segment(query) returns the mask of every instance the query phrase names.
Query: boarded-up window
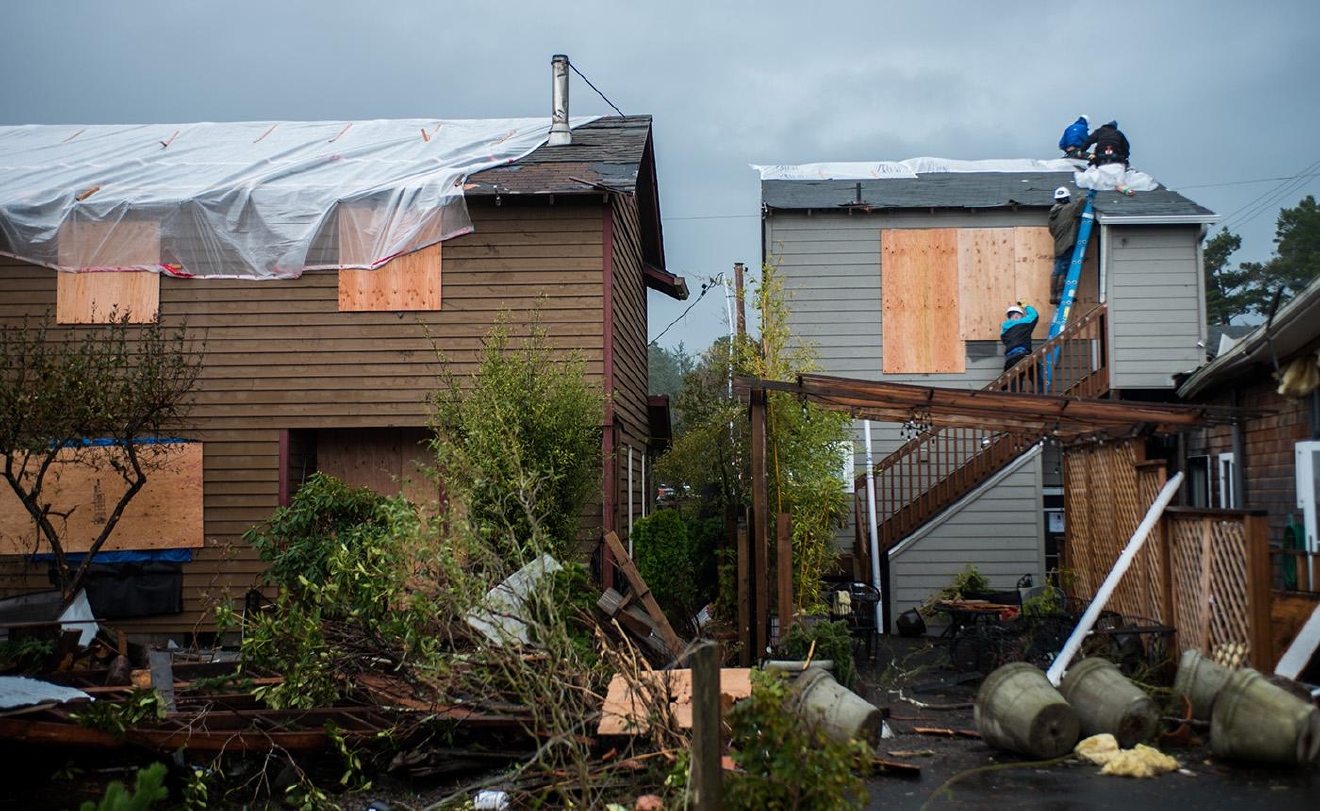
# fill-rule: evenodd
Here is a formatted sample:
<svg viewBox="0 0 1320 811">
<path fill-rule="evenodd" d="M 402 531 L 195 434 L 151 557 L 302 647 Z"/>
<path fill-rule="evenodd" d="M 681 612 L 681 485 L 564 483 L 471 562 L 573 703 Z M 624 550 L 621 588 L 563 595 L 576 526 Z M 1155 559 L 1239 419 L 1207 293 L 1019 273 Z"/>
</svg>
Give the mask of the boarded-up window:
<svg viewBox="0 0 1320 811">
<path fill-rule="evenodd" d="M 441 309 L 441 244 L 437 242 L 427 248 L 395 257 L 374 270 L 348 268 L 338 271 L 338 307 L 341 312 L 419 311 L 436 311 Z M 374 256 L 375 236 L 384 226 L 379 220 L 384 209 L 349 206 L 341 209 L 339 219 L 339 249 L 340 263 L 348 265 L 373 265 L 378 259 Z M 431 228 L 429 219 L 422 217 L 424 230 Z"/>
<path fill-rule="evenodd" d="M 60 272 L 57 278 L 57 322 L 62 324 L 107 323 L 114 317 L 128 316 L 132 323 L 149 323 L 155 321 L 159 308 L 159 275 L 151 271 L 125 269 L 147 265 L 157 265 L 160 260 L 159 224 L 152 222 L 99 222 L 73 221 L 62 226 L 59 235 L 59 264 L 64 267 L 96 268 L 101 270 L 72 273 Z M 120 268 L 126 270 L 104 270 L 109 268 Z"/>
<path fill-rule="evenodd" d="M 192 442 L 173 442 L 141 446 L 138 452 L 153 466 L 158 461 L 149 457 L 161 457 L 162 467 L 149 471 L 146 483 L 130 502 L 102 551 L 165 549 L 203 546 L 203 444 Z M 108 451 L 98 468 L 66 462 L 73 451 L 62 451 L 43 481 L 42 500 L 50 505 L 49 515 L 62 516 L 57 523 L 66 553 L 86 552 L 103 527 L 109 514 L 126 488 L 122 478 L 110 466 Z M 27 554 L 51 551 L 44 543 L 37 545 L 37 533 L 33 519 L 9 487 L 0 492 L 0 554 Z M 80 452 L 95 456 L 100 450 L 95 447 Z"/>
<path fill-rule="evenodd" d="M 441 309 L 441 245 L 437 243 L 421 250 L 398 257 L 375 270 L 355 269 L 339 270 L 338 305 L 340 312 L 404 311 L 433 311 Z"/>
<path fill-rule="evenodd" d="M 882 231 L 883 373 L 964 373 L 967 359 L 964 341 L 998 341 L 1006 305 L 1018 301 L 1030 302 L 1041 315 L 1034 337 L 1045 339 L 1054 308 L 1049 302 L 1053 242 L 1046 226 L 979 229 L 894 229 Z"/>
<path fill-rule="evenodd" d="M 958 258 L 958 233 L 956 229 L 902 229 L 881 231 L 883 328 L 882 371 L 887 374 L 916 373 L 960 373 L 965 371 L 965 352 L 960 333 Z"/>
<path fill-rule="evenodd" d="M 1041 319 L 1033 336 L 1042 340 L 1047 334 L 1054 307 L 1049 304 L 1050 280 L 1053 264 L 1053 241 L 1046 227 L 989 228 L 959 230 L 959 281 L 962 337 L 966 340 L 998 340 L 1006 306 L 1017 301 L 1028 302 L 1038 310 Z"/>
</svg>

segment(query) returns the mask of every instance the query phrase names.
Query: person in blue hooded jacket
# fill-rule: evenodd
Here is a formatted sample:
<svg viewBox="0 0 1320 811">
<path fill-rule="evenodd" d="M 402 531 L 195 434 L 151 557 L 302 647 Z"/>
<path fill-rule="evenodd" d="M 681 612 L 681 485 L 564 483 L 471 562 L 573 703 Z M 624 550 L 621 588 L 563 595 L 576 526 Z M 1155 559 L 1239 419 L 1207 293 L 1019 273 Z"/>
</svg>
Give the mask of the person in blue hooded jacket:
<svg viewBox="0 0 1320 811">
<path fill-rule="evenodd" d="M 1004 370 L 1008 369 L 1029 355 L 1032 349 L 1032 334 L 1039 320 L 1039 314 L 1031 305 L 1018 302 L 1009 306 L 1006 311 L 1006 319 L 1001 326 L 1001 341 L 1004 345 Z"/>
<path fill-rule="evenodd" d="M 1067 127 L 1064 131 L 1058 145 L 1066 157 L 1078 158 L 1082 157 L 1082 145 L 1087 139 L 1089 135 L 1089 118 L 1084 113 L 1072 124 Z"/>
</svg>

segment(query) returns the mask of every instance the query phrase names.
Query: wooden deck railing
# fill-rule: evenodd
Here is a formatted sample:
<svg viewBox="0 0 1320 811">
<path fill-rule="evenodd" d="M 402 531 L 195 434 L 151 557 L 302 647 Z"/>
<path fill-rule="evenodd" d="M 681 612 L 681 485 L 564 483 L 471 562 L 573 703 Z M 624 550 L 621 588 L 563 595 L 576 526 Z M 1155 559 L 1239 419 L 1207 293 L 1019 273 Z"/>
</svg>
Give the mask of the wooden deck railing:
<svg viewBox="0 0 1320 811">
<path fill-rule="evenodd" d="M 1320 553 L 1314 553 L 1303 550 L 1287 549 L 1275 549 L 1271 551 L 1272 566 L 1276 579 L 1276 586 L 1281 590 L 1293 592 L 1320 593 Z"/>
<path fill-rule="evenodd" d="M 879 544 L 881 550 L 890 550 L 906 536 L 974 489 L 1035 443 L 1039 438 L 962 427 L 931 429 L 904 444 L 874 466 Z M 1108 377 L 1105 335 L 1107 324 L 1106 308 L 1102 305 L 1070 324 L 1058 337 L 1042 345 L 987 386 L 986 389 L 1096 397 L 1108 391 Z M 865 498 L 865 487 L 858 487 L 858 499 Z"/>
</svg>

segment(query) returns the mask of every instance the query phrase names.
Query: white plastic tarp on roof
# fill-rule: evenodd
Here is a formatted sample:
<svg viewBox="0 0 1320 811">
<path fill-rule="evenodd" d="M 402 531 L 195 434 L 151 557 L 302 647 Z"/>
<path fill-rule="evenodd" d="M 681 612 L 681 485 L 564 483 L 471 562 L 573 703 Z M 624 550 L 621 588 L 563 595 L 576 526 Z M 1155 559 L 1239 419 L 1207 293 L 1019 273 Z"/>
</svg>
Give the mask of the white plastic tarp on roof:
<svg viewBox="0 0 1320 811">
<path fill-rule="evenodd" d="M 391 258 L 472 230 L 461 187 L 469 174 L 520 159 L 547 141 L 549 118 L 467 120 L 384 120 L 345 122 L 261 122 L 137 125 L 0 127 L 0 252 L 34 263 L 63 270 L 149 269 L 179 276 L 262 279 L 295 278 L 308 268 L 377 267 Z M 569 125 L 580 126 L 595 118 L 574 118 Z"/>
<path fill-rule="evenodd" d="M 761 180 L 836 180 L 915 179 L 921 174 L 954 172 L 965 173 L 988 172 L 1074 172 L 1086 166 L 1083 161 L 1063 158 L 1046 160 L 1022 159 L 962 160 L 928 157 L 920 157 L 899 161 L 819 163 L 795 165 L 750 165 L 760 173 Z"/>
</svg>

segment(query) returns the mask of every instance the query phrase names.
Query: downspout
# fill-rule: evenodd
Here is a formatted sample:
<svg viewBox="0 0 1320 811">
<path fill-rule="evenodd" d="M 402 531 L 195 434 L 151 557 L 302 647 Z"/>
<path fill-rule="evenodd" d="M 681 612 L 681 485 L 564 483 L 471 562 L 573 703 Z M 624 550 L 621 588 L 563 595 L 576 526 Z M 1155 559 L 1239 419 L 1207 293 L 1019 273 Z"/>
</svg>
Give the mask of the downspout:
<svg viewBox="0 0 1320 811">
<path fill-rule="evenodd" d="M 883 633 L 888 633 L 888 627 L 885 620 L 883 605 L 887 600 L 887 588 L 882 588 L 881 566 L 878 533 L 877 508 L 872 447 L 871 421 L 863 420 L 865 445 L 866 483 L 870 548 L 870 564 L 872 585 L 885 600 L 877 601 L 875 608 L 875 626 Z"/>
</svg>

